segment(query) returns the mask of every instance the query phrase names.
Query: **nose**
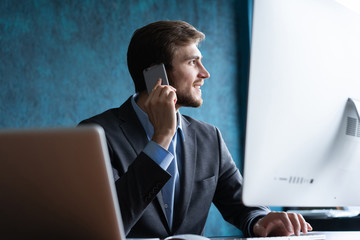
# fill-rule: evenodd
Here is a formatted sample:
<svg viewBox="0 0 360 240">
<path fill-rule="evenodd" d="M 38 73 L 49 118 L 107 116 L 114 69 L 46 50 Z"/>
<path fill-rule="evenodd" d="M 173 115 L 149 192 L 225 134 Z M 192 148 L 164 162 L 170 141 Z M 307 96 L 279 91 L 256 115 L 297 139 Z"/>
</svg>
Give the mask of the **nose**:
<svg viewBox="0 0 360 240">
<path fill-rule="evenodd" d="M 205 79 L 210 78 L 210 74 L 206 69 L 203 64 L 201 64 L 199 74 L 201 78 Z"/>
</svg>

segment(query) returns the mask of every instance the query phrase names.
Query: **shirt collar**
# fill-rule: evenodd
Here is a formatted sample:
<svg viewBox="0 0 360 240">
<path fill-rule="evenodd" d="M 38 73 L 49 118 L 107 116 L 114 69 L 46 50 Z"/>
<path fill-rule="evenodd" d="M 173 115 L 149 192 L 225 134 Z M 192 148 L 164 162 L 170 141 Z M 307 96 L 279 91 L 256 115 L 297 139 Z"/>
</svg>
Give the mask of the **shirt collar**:
<svg viewBox="0 0 360 240">
<path fill-rule="evenodd" d="M 132 106 L 146 133 L 148 140 L 152 140 L 151 139 L 154 133 L 154 129 L 152 124 L 151 123 L 148 118 L 148 115 L 138 106 L 136 102 L 138 97 L 139 93 L 135 93 L 131 98 L 131 102 Z M 178 110 L 176 114 L 177 116 L 177 132 L 180 132 L 180 136 L 181 136 L 183 141 L 185 141 L 185 140 L 182 128 L 182 119 L 179 110 Z"/>
</svg>

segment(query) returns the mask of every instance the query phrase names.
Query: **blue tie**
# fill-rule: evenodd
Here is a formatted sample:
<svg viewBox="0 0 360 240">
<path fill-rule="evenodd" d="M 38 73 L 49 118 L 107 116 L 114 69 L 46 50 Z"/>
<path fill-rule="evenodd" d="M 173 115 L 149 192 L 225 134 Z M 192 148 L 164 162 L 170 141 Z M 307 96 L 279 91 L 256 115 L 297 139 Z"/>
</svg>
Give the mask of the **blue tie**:
<svg viewBox="0 0 360 240">
<path fill-rule="evenodd" d="M 168 150 L 174 157 L 171 163 L 167 169 L 167 170 L 170 174 L 172 176 L 168 182 L 167 182 L 162 190 L 162 193 L 164 202 L 164 206 L 166 214 L 167 219 L 170 229 L 172 229 L 173 219 L 173 213 L 175 198 L 175 193 L 176 181 L 177 183 L 179 176 L 177 163 L 176 152 L 177 132 L 173 138 L 171 142 Z"/>
</svg>

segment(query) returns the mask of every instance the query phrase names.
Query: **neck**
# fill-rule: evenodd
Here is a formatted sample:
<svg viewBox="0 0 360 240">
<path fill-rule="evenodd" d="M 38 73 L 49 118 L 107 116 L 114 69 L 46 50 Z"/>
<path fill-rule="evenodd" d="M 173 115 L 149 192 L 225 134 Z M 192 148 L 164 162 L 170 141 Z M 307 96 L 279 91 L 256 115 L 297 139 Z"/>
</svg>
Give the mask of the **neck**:
<svg viewBox="0 0 360 240">
<path fill-rule="evenodd" d="M 148 99 L 148 93 L 147 95 L 146 91 L 142 91 L 138 96 L 137 100 L 136 101 L 137 105 L 141 108 L 141 110 L 147 113 L 145 110 L 145 107 L 144 107 L 147 97 Z"/>
</svg>

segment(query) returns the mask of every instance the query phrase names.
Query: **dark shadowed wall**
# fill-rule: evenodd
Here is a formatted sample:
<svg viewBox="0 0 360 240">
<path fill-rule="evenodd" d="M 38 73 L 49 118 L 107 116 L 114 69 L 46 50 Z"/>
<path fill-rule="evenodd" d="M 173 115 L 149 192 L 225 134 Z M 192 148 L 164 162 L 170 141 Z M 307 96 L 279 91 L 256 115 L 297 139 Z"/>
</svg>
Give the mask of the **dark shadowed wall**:
<svg viewBox="0 0 360 240">
<path fill-rule="evenodd" d="M 182 20 L 187 21 L 206 34 L 206 40 L 199 46 L 204 58 L 203 62 L 211 75 L 203 87 L 204 105 L 196 109 L 181 109 L 182 113 L 218 126 L 237 165 L 241 168 L 246 100 L 249 45 L 248 24 L 248 0 L 77 0 L 0 0 L 0 128 L 18 128 L 68 126 L 74 126 L 81 120 L 121 104 L 135 91 L 127 69 L 126 60 L 127 47 L 133 31 L 148 23 L 159 20 Z M 209 236 L 230 235 L 237 235 L 241 232 L 226 223 L 216 209 L 212 207 L 207 224 L 205 234 Z"/>
</svg>

